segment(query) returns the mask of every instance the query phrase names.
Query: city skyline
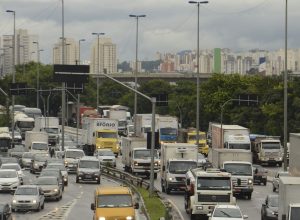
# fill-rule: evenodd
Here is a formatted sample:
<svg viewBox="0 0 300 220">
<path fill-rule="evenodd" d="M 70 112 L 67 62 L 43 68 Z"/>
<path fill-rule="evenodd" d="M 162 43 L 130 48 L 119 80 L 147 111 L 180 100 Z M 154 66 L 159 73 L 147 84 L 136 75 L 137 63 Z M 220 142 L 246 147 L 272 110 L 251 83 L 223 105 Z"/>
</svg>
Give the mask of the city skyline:
<svg viewBox="0 0 300 220">
<path fill-rule="evenodd" d="M 135 21 L 128 15 L 134 13 L 143 14 L 147 16 L 139 22 L 139 60 L 153 60 L 157 51 L 165 53 L 169 52 L 173 53 L 187 49 L 194 50 L 196 46 L 196 21 L 197 11 L 195 6 L 190 4 L 186 1 L 176 1 L 164 0 L 160 1 L 152 0 L 122 0 L 119 5 L 106 0 L 99 2 L 90 0 L 86 1 L 77 0 L 73 1 L 65 0 L 65 37 L 77 39 L 85 38 L 86 42 L 82 43 L 81 54 L 82 60 L 88 60 L 93 39 L 92 32 L 104 32 L 117 46 L 117 57 L 118 61 L 134 60 L 135 54 Z M 246 0 L 242 2 L 237 0 L 226 0 L 219 2 L 212 0 L 207 4 L 200 7 L 200 49 L 219 48 L 230 48 L 234 51 L 244 51 L 256 48 L 267 50 L 276 50 L 284 47 L 284 1 L 256 0 Z M 41 61 L 45 63 L 52 63 L 52 48 L 61 35 L 61 0 L 46 0 L 42 1 L 30 0 L 26 1 L 18 0 L 5 0 L 0 7 L 0 21 L 0 36 L 12 34 L 13 20 L 11 15 L 4 12 L 9 9 L 16 11 L 16 28 L 28 29 L 31 33 L 39 36 L 40 46 L 46 50 L 41 55 Z M 300 7 L 300 2 L 289 2 L 289 25 L 288 44 L 289 48 L 300 48 L 297 38 L 300 32 L 296 25 L 299 15 L 296 9 Z"/>
</svg>

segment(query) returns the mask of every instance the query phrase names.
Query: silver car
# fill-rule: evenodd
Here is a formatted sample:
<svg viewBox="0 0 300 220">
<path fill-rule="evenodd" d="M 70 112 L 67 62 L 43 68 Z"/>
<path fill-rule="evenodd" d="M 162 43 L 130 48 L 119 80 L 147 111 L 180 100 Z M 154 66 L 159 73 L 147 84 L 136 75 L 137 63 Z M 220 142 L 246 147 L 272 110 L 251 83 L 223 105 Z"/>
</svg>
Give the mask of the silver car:
<svg viewBox="0 0 300 220">
<path fill-rule="evenodd" d="M 273 179 L 272 183 L 273 187 L 273 192 L 276 192 L 274 191 L 279 190 L 279 177 L 282 176 L 289 176 L 289 173 L 286 171 L 278 171 Z"/>
<path fill-rule="evenodd" d="M 20 184 L 21 184 L 17 171 L 13 169 L 0 169 L 0 191 L 15 191 Z"/>
<path fill-rule="evenodd" d="M 41 187 L 44 193 L 45 198 L 54 199 L 56 199 L 58 202 L 61 198 L 62 200 L 62 187 L 60 182 L 59 184 L 58 178 L 53 176 L 45 176 L 37 178 L 36 184 Z"/>
<path fill-rule="evenodd" d="M 1 169 L 13 169 L 17 171 L 20 181 L 21 185 L 23 185 L 23 181 L 25 174 L 24 176 L 23 170 L 18 163 L 8 163 L 6 164 L 2 164 Z"/>
<path fill-rule="evenodd" d="M 12 199 L 11 206 L 12 211 L 25 210 L 33 210 L 40 211 L 40 209 L 44 209 L 44 203 L 45 199 L 43 190 L 39 186 L 33 185 L 22 185 L 24 186 L 19 186 L 15 192 L 14 195 Z"/>
<path fill-rule="evenodd" d="M 22 168 L 30 168 L 32 160 L 31 162 L 32 158 L 33 160 L 34 153 L 30 152 L 24 152 L 20 160 L 20 164 Z"/>
<path fill-rule="evenodd" d="M 96 150 L 94 154 L 98 159 L 101 165 L 105 165 L 109 166 L 116 167 L 116 161 L 115 154 L 111 151 L 113 150 L 107 149 L 98 149 L 100 150 Z"/>
</svg>

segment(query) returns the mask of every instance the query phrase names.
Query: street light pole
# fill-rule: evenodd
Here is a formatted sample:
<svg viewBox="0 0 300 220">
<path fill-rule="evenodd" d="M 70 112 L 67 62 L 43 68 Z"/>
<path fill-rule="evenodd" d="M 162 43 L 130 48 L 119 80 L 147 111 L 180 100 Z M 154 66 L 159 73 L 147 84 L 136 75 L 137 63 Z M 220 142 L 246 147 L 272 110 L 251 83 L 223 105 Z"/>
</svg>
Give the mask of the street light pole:
<svg viewBox="0 0 300 220">
<path fill-rule="evenodd" d="M 37 87 L 36 85 L 37 90 L 37 94 L 36 99 L 37 108 L 39 108 L 39 74 L 40 76 L 39 70 L 39 66 L 40 58 L 39 53 L 40 55 L 39 50 L 39 42 L 37 41 L 35 41 L 32 43 L 37 45 L 37 51 L 36 49 L 37 53 L 37 85 L 36 83 Z"/>
<path fill-rule="evenodd" d="M 64 151 L 64 136 L 65 118 L 65 82 L 62 82 L 62 104 L 61 102 L 62 107 L 61 111 L 62 115 L 62 124 L 61 122 L 62 129 L 61 134 L 62 132 L 62 151 Z M 62 1 L 62 38 L 61 36 L 62 44 L 62 62 L 63 66 L 65 64 L 64 47 L 65 42 L 64 31 L 64 0 L 60 0 Z"/>
<path fill-rule="evenodd" d="M 287 76 L 288 72 L 287 71 L 287 37 L 288 13 L 288 0 L 286 0 L 285 9 L 285 62 L 284 81 L 284 171 L 287 171 L 287 132 L 287 98 L 288 100 L 287 91 Z"/>
<path fill-rule="evenodd" d="M 93 35 L 97 35 L 97 80 L 96 84 L 97 88 L 96 95 L 97 93 L 96 98 L 96 108 L 98 111 L 99 101 L 99 82 L 100 66 L 100 46 L 99 41 L 100 35 L 104 35 L 106 33 L 98 33 L 94 32 L 94 33 L 91 34 Z"/>
<path fill-rule="evenodd" d="M 15 23 L 16 12 L 12 10 L 6 10 L 6 12 L 11 13 L 13 13 L 13 59 L 12 76 L 13 76 L 12 83 L 15 83 L 15 46 L 16 32 Z M 13 94 L 12 96 L 12 117 L 11 115 L 12 121 L 11 125 L 12 133 L 12 143 L 14 143 L 14 129 L 15 125 L 14 120 L 14 110 L 15 98 Z"/>
<path fill-rule="evenodd" d="M 137 84 L 138 66 L 138 22 L 139 18 L 142 18 L 147 16 L 143 14 L 141 15 L 136 15 L 130 14 L 129 17 L 137 18 L 136 19 L 136 50 L 135 69 L 134 79 L 135 79 L 134 89 L 137 90 Z M 134 96 L 134 136 L 136 136 L 136 128 L 137 124 L 136 120 L 137 108 L 137 94 L 135 91 Z"/>
<path fill-rule="evenodd" d="M 199 84 L 199 20 L 200 8 L 200 4 L 206 4 L 209 2 L 207 1 L 189 1 L 190 4 L 196 4 L 197 6 L 197 87 L 196 91 L 197 93 L 196 95 L 197 99 L 196 104 L 197 102 L 196 111 L 196 144 L 199 150 L 199 125 L 200 103 L 200 98 L 199 89 L 200 91 Z"/>
</svg>

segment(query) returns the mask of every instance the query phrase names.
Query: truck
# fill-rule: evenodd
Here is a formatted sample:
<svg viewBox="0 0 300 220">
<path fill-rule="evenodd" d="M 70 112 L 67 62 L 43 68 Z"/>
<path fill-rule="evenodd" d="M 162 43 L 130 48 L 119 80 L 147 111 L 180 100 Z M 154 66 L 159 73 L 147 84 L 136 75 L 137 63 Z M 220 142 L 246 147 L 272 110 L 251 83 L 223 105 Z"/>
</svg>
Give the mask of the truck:
<svg viewBox="0 0 300 220">
<path fill-rule="evenodd" d="M 238 195 L 245 196 L 249 199 L 251 199 L 253 190 L 253 175 L 252 160 L 252 156 L 251 152 L 247 150 L 235 149 L 220 149 L 214 148 L 209 151 L 208 160 L 212 163 L 213 167 L 221 169 L 231 173 L 232 177 L 233 187 L 233 191 L 234 195 Z"/>
<path fill-rule="evenodd" d="M 170 194 L 172 190 L 185 190 L 185 180 L 186 176 L 185 175 L 188 170 L 192 168 L 197 168 L 197 163 L 198 151 L 197 146 L 193 144 L 181 143 L 163 143 L 161 146 L 161 168 L 160 166 L 161 185 L 162 191 Z"/>
<path fill-rule="evenodd" d="M 278 215 L 278 219 L 281 220 L 298 220 L 300 215 L 300 177 L 286 176 L 281 176 L 279 179 L 279 200 Z"/>
<path fill-rule="evenodd" d="M 114 119 L 118 121 L 118 131 L 119 135 L 126 136 L 127 136 L 127 115 L 128 107 L 119 105 L 113 105 L 108 109 L 106 117 L 107 116 L 110 119 Z"/>
<path fill-rule="evenodd" d="M 160 115 L 156 115 L 155 119 L 156 121 L 155 123 L 156 131 L 160 132 L 159 133 L 159 141 L 161 144 L 164 143 L 174 143 L 177 141 L 178 135 L 178 121 L 177 117 L 171 116 Z"/>
<path fill-rule="evenodd" d="M 208 144 L 207 143 L 206 137 L 206 133 L 202 131 L 199 131 L 199 150 L 198 148 L 199 153 L 201 153 L 207 156 L 209 148 Z M 186 142 L 192 144 L 196 144 L 197 140 L 197 130 L 193 128 L 189 128 L 187 131 L 187 138 Z"/>
<path fill-rule="evenodd" d="M 223 125 L 215 123 L 214 123 L 212 124 L 211 125 L 211 140 L 212 148 L 217 148 L 238 149 L 242 149 L 246 150 L 251 151 L 251 148 L 249 134 L 249 129 L 238 125 Z"/>
<path fill-rule="evenodd" d="M 205 218 L 207 215 L 213 211 L 215 205 L 220 204 L 229 204 L 236 205 L 236 200 L 233 194 L 232 187 L 231 174 L 227 172 L 223 172 L 218 169 L 209 168 L 205 170 L 202 168 L 195 168 L 189 170 L 186 174 L 186 180 L 184 200 L 186 212 L 191 216 L 191 219 L 196 219 L 197 217 L 201 217 Z"/>
<path fill-rule="evenodd" d="M 136 116 L 134 120 L 136 120 L 136 136 L 138 137 L 142 137 L 146 138 L 147 137 L 147 133 L 151 131 L 152 115 L 150 114 L 136 114 Z"/>
<path fill-rule="evenodd" d="M 118 121 L 116 120 L 104 118 L 93 118 L 85 117 L 82 121 L 82 130 L 83 128 L 82 140 L 84 144 L 85 153 L 92 156 L 94 153 L 95 149 L 111 149 L 114 153 L 117 158 L 120 151 L 118 137 Z"/>
<path fill-rule="evenodd" d="M 251 136 L 250 134 L 251 141 L 251 145 L 253 156 L 253 161 L 254 163 L 271 165 L 276 165 L 278 164 L 281 168 L 283 161 L 283 149 L 280 141 L 280 137 L 278 136 L 271 136 L 252 134 Z"/>
<path fill-rule="evenodd" d="M 9 129 L 8 127 L 0 127 L 0 152 L 7 152 L 11 147 L 12 138 L 10 134 Z"/>
<path fill-rule="evenodd" d="M 59 135 L 60 131 L 59 124 L 59 118 L 55 117 L 37 117 L 35 120 L 35 124 L 34 131 L 46 132 L 49 135 L 48 142 L 51 145 L 55 145 L 59 143 Z"/>
<path fill-rule="evenodd" d="M 38 145 L 39 143 L 43 145 L 44 146 L 48 146 L 48 134 L 45 132 L 27 131 L 25 134 L 25 149 L 30 150 L 35 150 L 33 149 L 32 149 L 32 145 Z"/>
<path fill-rule="evenodd" d="M 123 162 L 125 172 L 129 172 L 133 174 L 138 174 L 145 175 L 148 177 L 150 176 L 151 164 L 151 150 L 147 148 L 147 143 L 145 138 L 133 137 L 122 137 L 121 141 L 122 145 L 122 164 Z M 156 179 L 159 171 L 160 165 L 159 155 L 156 149 L 154 151 L 154 178 Z"/>
<path fill-rule="evenodd" d="M 35 123 L 35 122 L 34 118 L 28 116 L 22 112 L 15 112 L 14 120 L 15 124 L 15 130 L 19 131 L 23 140 L 25 139 L 25 132 L 33 130 Z"/>
</svg>

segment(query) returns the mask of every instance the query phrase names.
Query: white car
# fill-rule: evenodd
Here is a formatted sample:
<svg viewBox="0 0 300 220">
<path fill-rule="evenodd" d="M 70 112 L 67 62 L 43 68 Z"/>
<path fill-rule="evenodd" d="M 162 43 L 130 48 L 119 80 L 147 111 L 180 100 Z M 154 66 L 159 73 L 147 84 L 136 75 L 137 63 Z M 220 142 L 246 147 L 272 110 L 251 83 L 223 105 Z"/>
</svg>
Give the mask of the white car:
<svg viewBox="0 0 300 220">
<path fill-rule="evenodd" d="M 20 184 L 20 179 L 19 179 L 17 171 L 13 169 L 0 169 L 0 191 L 15 191 Z"/>
<path fill-rule="evenodd" d="M 209 218 L 210 216 L 209 220 L 243 220 L 248 218 L 248 216 L 246 215 L 242 215 L 242 213 L 239 207 L 240 206 L 232 205 L 216 205 L 212 213 L 208 214 Z"/>
<path fill-rule="evenodd" d="M 98 159 L 101 165 L 106 165 L 116 167 L 116 162 L 115 155 L 111 150 L 107 149 L 98 149 L 100 150 L 96 150 L 94 154 Z"/>
<path fill-rule="evenodd" d="M 20 166 L 19 164 L 15 163 L 9 163 L 5 164 L 2 164 L 1 169 L 12 169 L 17 171 L 20 181 L 21 185 L 23 185 L 23 181 L 24 175 L 23 170 Z"/>
</svg>

